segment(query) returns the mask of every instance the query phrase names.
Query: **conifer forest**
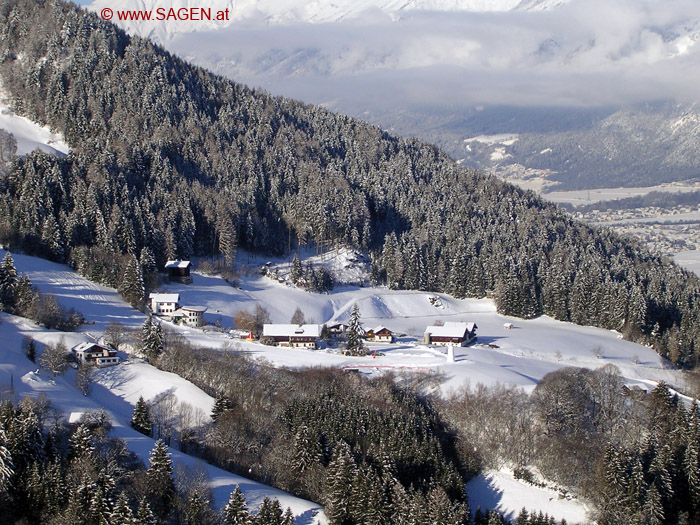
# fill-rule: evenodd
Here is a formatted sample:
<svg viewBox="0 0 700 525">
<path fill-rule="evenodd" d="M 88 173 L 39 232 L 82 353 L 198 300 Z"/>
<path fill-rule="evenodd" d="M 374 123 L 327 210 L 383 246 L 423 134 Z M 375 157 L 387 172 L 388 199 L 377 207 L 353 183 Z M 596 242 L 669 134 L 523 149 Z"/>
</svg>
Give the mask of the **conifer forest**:
<svg viewBox="0 0 700 525">
<path fill-rule="evenodd" d="M 573 220 L 566 212 L 528 192 L 458 164 L 434 146 L 392 135 L 372 125 L 317 107 L 252 89 L 191 65 L 144 38 L 133 37 L 89 12 L 62 0 L 0 0 L 0 81 L 15 111 L 62 134 L 72 151 L 64 157 L 35 151 L 18 157 L 13 137 L 0 131 L 0 245 L 67 264 L 92 281 L 116 288 L 130 305 L 141 310 L 166 260 L 202 257 L 233 269 L 239 248 L 251 253 L 289 256 L 303 245 L 322 250 L 345 245 L 369 255 L 372 285 L 449 294 L 457 298 L 493 296 L 499 313 L 529 319 L 545 314 L 557 320 L 619 331 L 626 339 L 649 346 L 680 369 L 696 369 L 700 355 L 700 280 L 665 258 L 654 255 L 633 240 Z M 295 518 L 274 499 L 267 498 L 259 509 L 250 509 L 238 488 L 220 513 L 211 507 L 206 485 L 196 474 L 176 476 L 166 447 L 172 443 L 204 461 L 322 504 L 331 525 L 446 524 L 496 525 L 508 522 L 500 513 L 472 507 L 464 484 L 484 469 L 514 464 L 521 479 L 535 483 L 530 466 L 593 502 L 597 524 L 700 524 L 700 408 L 660 383 L 648 396 L 625 393 L 619 371 L 612 365 L 596 370 L 568 368 L 547 374 L 530 394 L 505 386 L 466 388 L 446 396 L 431 395 L 434 380 L 424 376 L 371 378 L 324 369 L 287 370 L 232 352 L 196 347 L 149 318 L 135 337 L 148 363 L 185 378 L 217 400 L 209 424 L 199 429 L 167 430 L 155 420 L 143 398 L 136 404 L 131 427 L 157 440 L 147 467 L 111 434 L 104 414 L 90 414 L 72 426 L 54 416 L 49 399 L 27 399 L 0 407 L 0 522 L 103 525 L 156 523 L 290 525 Z M 54 329 L 75 330 L 84 319 L 37 292 L 7 256 L 0 266 L 0 309 Z M 296 256 L 291 266 L 293 284 L 326 293 L 334 286 L 330 275 L 305 270 Z M 512 523 L 532 525 L 555 523 L 552 517 L 524 509 Z M 351 340 L 355 355 L 367 354 L 359 335 Z M 358 310 L 350 322 L 360 331 Z"/>
</svg>

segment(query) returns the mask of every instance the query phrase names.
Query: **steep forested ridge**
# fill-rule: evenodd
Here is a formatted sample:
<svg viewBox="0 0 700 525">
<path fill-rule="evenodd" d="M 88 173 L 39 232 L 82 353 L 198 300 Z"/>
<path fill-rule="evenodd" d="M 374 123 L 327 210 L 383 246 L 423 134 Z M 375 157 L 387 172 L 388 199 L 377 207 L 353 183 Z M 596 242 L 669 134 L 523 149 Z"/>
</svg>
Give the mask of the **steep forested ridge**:
<svg viewBox="0 0 700 525">
<path fill-rule="evenodd" d="M 18 160 L 0 177 L 0 241 L 71 263 L 84 272 L 87 259 L 103 261 L 101 271 L 90 266 L 91 277 L 117 286 L 123 277 L 113 263 L 125 254 L 162 265 L 166 258 L 212 255 L 231 261 L 237 246 L 277 253 L 285 252 L 291 242 L 347 243 L 373 252 L 373 278 L 392 287 L 446 291 L 458 297 L 479 296 L 493 289 L 500 312 L 527 317 L 546 313 L 559 319 L 617 329 L 635 340 L 650 343 L 677 363 L 694 366 L 700 346 L 700 297 L 698 281 L 669 262 L 649 254 L 631 241 L 583 225 L 531 194 L 456 165 L 435 147 L 391 136 L 375 127 L 319 108 L 255 91 L 192 66 L 140 38 L 135 38 L 68 3 L 56 1 L 4 0 L 0 6 L 0 74 L 17 110 L 62 132 L 74 151 L 63 160 L 36 152 Z"/>
</svg>

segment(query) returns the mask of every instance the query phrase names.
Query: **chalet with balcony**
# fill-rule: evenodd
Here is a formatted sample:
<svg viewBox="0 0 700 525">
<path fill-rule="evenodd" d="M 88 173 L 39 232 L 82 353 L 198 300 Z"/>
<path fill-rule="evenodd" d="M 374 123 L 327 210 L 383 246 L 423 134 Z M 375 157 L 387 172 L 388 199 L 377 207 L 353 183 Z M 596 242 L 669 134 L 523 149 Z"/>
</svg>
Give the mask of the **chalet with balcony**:
<svg viewBox="0 0 700 525">
<path fill-rule="evenodd" d="M 92 364 L 98 367 L 112 366 L 119 363 L 119 359 L 117 355 L 117 351 L 102 345 L 90 342 L 82 342 L 71 349 L 75 357 L 77 362 L 81 364 Z"/>
<path fill-rule="evenodd" d="M 365 332 L 365 337 L 367 341 L 376 342 L 381 342 L 390 343 L 394 342 L 394 333 L 386 327 L 379 325 L 381 326 L 376 327 Z"/>
<path fill-rule="evenodd" d="M 165 265 L 165 269 L 168 274 L 169 280 L 173 282 L 178 282 L 186 284 L 190 284 L 192 280 L 190 273 L 191 267 L 191 261 L 172 260 L 168 260 Z"/>
<path fill-rule="evenodd" d="M 331 334 L 336 335 L 342 335 L 346 334 L 347 330 L 349 329 L 349 325 L 344 323 L 340 323 L 336 322 L 337 323 L 333 323 L 327 324 L 328 329 Z"/>
<path fill-rule="evenodd" d="M 263 329 L 262 338 L 267 338 L 275 341 L 279 346 L 283 346 L 297 348 L 309 348 L 316 349 L 320 335 L 320 326 L 317 324 L 306 324 L 302 325 L 290 324 L 264 324 Z"/>
</svg>

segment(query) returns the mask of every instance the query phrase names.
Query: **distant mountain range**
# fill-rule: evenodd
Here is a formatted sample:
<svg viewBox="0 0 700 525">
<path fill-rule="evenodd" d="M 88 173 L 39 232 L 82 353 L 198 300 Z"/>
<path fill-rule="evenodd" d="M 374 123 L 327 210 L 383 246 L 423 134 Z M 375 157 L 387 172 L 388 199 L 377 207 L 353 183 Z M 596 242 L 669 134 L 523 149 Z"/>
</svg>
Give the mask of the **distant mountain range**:
<svg viewBox="0 0 700 525">
<path fill-rule="evenodd" d="M 621 109 L 615 108 L 574 109 L 501 107 L 463 113 L 458 119 L 453 115 L 435 115 L 432 120 L 421 120 L 415 115 L 397 116 L 399 131 L 405 133 L 409 129 L 420 138 L 436 143 L 456 159 L 467 165 L 514 179 L 531 180 L 538 177 L 545 189 L 558 190 L 615 187 L 652 186 L 660 183 L 700 179 L 700 104 L 661 102 L 635 105 Z"/>
</svg>

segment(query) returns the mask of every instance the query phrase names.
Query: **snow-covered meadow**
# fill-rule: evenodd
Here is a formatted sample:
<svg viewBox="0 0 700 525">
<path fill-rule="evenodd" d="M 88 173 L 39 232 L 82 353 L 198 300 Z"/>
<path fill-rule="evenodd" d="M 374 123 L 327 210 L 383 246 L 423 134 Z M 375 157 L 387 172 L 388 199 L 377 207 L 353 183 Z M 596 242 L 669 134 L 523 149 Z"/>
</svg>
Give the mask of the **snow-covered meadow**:
<svg viewBox="0 0 700 525">
<path fill-rule="evenodd" d="M 683 375 L 649 348 L 625 341 L 615 332 L 563 323 L 544 317 L 528 321 L 501 316 L 490 299 L 457 300 L 447 295 L 416 291 L 394 291 L 383 288 L 342 286 L 328 294 L 313 294 L 249 271 L 235 288 L 221 278 L 194 273 L 192 285 L 169 283 L 161 291 L 178 292 L 183 303 L 207 306 L 206 321 L 232 328 L 232 316 L 241 309 L 252 310 L 257 303 L 268 309 L 273 322 L 287 323 L 298 306 L 312 322 L 347 321 L 353 304 L 358 303 L 365 329 L 382 324 L 399 334 L 395 344 L 371 343 L 368 347 L 379 352 L 365 357 L 345 357 L 332 348 L 311 350 L 271 347 L 235 339 L 225 331 L 171 326 L 193 343 L 211 348 L 231 348 L 280 366 L 296 368 L 311 366 L 354 368 L 367 375 L 421 371 L 439 378 L 443 395 L 476 383 L 517 385 L 530 392 L 544 375 L 565 366 L 600 367 L 611 363 L 618 367 L 627 384 L 650 388 L 662 379 L 678 390 L 684 391 Z M 17 395 L 45 393 L 66 416 L 71 412 L 104 407 L 114 422 L 114 435 L 124 438 L 132 450 L 145 460 L 154 442 L 131 429 L 128 422 L 139 395 L 148 400 L 167 392 L 208 414 L 214 400 L 195 386 L 176 375 L 157 370 L 134 356 L 120 355 L 129 363 L 97 371 L 91 393 L 85 398 L 73 385 L 72 370 L 51 382 L 46 372 L 35 373 L 36 366 L 26 359 L 20 347 L 25 334 L 44 344 L 64 339 L 68 346 L 101 335 L 112 320 L 136 329 L 146 317 L 123 302 L 115 290 L 92 283 L 74 273 L 69 267 L 25 255 L 13 255 L 19 273 L 26 273 L 41 292 L 53 294 L 61 304 L 83 312 L 87 322 L 77 333 L 66 334 L 44 329 L 23 319 L 3 314 L 0 329 L 0 385 L 14 384 Z M 526 486 L 503 473 L 486 473 L 470 484 L 470 506 L 497 507 L 504 512 L 517 514 L 522 506 L 543 505 L 542 510 L 549 513 L 549 494 L 536 487 Z M 283 507 L 289 506 L 302 518 L 297 523 L 310 523 L 312 513 L 322 507 L 203 464 L 209 475 L 217 507 L 223 505 L 234 486 L 240 484 L 250 505 L 256 506 L 265 494 L 280 498 Z M 455 362 L 448 362 L 445 349 L 427 346 L 421 342 L 424 329 L 438 321 L 476 322 L 479 341 L 468 347 L 455 348 Z M 579 501 L 561 504 L 561 516 L 574 523 L 580 521 L 586 510 Z M 171 449 L 175 463 L 192 467 L 200 461 Z"/>
<path fill-rule="evenodd" d="M 24 117 L 18 116 L 9 108 L 8 99 L 4 93 L 0 83 L 0 129 L 3 129 L 13 134 L 17 142 L 17 155 L 24 155 L 38 149 L 48 153 L 54 154 L 65 155 L 69 153 L 70 149 L 63 139 L 62 135 L 53 132 L 47 127 L 43 127 Z"/>
</svg>

